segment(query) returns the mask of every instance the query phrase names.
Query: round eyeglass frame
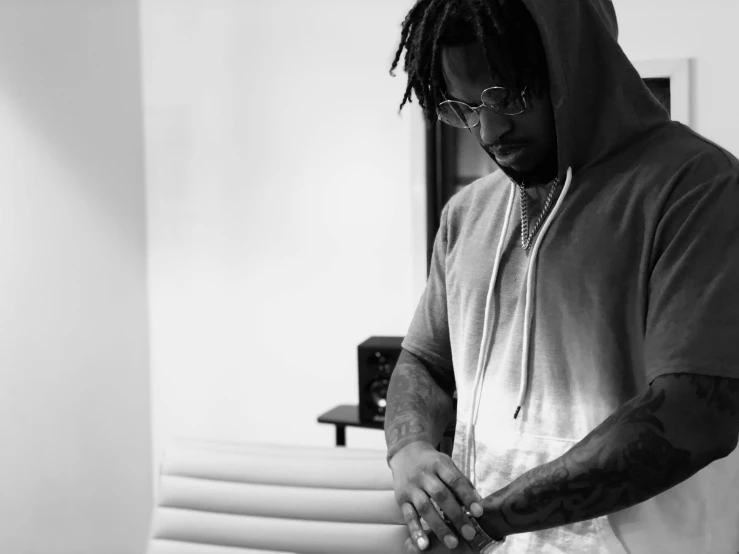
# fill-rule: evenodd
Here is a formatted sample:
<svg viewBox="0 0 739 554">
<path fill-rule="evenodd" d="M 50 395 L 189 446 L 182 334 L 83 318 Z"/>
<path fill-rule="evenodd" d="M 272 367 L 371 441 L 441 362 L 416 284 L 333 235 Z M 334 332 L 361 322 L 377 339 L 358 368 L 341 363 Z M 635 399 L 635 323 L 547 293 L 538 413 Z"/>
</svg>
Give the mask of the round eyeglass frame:
<svg viewBox="0 0 739 554">
<path fill-rule="evenodd" d="M 504 115 L 513 116 L 522 114 L 530 109 L 530 105 L 527 101 L 526 92 L 527 94 L 527 86 L 525 86 L 519 95 L 515 96 L 511 102 L 521 99 L 523 103 L 523 108 L 518 111 L 504 111 L 496 105 L 485 103 L 484 97 L 489 90 L 510 90 L 506 87 L 498 86 L 493 86 L 482 91 L 481 96 L 482 103 L 477 106 L 472 106 L 464 102 L 446 99 L 437 106 L 437 118 L 444 123 L 457 128 L 465 128 L 470 129 L 480 124 L 480 110 L 484 107 L 490 109 L 499 114 Z M 442 118 L 438 109 L 445 105 L 454 106 L 452 105 L 459 104 L 472 110 L 476 115 L 476 120 L 474 124 L 470 125 L 456 125 Z"/>
</svg>

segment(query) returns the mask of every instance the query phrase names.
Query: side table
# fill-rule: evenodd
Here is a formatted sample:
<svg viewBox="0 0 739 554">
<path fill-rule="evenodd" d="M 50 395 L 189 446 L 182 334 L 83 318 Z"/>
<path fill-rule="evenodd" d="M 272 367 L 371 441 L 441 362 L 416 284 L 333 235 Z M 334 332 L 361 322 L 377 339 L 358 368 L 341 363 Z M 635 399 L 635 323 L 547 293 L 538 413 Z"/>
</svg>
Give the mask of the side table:
<svg viewBox="0 0 739 554">
<path fill-rule="evenodd" d="M 384 422 L 364 422 L 359 419 L 359 410 L 358 405 L 349 405 L 343 404 L 337 406 L 317 417 L 319 423 L 333 424 L 335 426 L 336 438 L 336 446 L 346 447 L 346 427 L 356 427 L 378 429 L 384 429 Z M 438 448 L 441 452 L 451 455 L 455 430 L 453 422 L 445 431 L 441 442 Z M 455 418 L 451 419 L 454 423 Z"/>
</svg>

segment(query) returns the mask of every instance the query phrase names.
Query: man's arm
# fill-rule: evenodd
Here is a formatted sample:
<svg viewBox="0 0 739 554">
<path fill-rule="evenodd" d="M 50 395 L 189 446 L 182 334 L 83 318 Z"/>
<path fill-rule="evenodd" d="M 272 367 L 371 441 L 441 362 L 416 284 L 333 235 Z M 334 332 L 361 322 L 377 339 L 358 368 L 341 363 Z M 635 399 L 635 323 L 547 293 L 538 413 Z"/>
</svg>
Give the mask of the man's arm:
<svg viewBox="0 0 739 554">
<path fill-rule="evenodd" d="M 455 385 L 453 372 L 423 361 L 409 352 L 403 349 L 392 373 L 387 393 L 387 407 L 384 426 L 388 452 L 387 461 L 398 451 L 410 443 L 417 441 L 424 441 L 436 447 L 442 439 L 443 433 L 453 414 L 452 396 Z"/>
<path fill-rule="evenodd" d="M 561 457 L 531 470 L 483 500 L 484 514 L 479 520 L 482 528 L 492 536 L 498 536 L 540 530 L 594 518 L 627 508 L 646 500 L 682 482 L 712 462 L 728 455 L 736 448 L 739 431 L 739 379 L 713 377 L 693 374 L 672 374 L 658 377 L 646 392 L 629 401 Z"/>
</svg>

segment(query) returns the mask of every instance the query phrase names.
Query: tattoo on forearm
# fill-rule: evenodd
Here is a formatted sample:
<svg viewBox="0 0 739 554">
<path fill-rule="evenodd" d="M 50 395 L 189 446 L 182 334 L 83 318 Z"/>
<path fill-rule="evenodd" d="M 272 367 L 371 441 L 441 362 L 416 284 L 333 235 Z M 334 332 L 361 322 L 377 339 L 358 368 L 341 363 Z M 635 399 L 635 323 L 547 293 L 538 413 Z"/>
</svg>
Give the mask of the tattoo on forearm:
<svg viewBox="0 0 739 554">
<path fill-rule="evenodd" d="M 630 507 L 646 500 L 682 482 L 713 461 L 725 455 L 736 447 L 739 430 L 739 379 L 734 379 L 692 374 L 672 374 L 658 377 L 644 393 L 625 404 L 561 457 L 530 470 L 488 498 L 513 532 L 535 531 L 597 517 Z M 695 421 L 702 422 L 696 427 L 690 427 Z"/>
<path fill-rule="evenodd" d="M 391 383 L 388 392 L 386 419 L 393 420 L 399 416 L 417 413 L 427 413 L 429 408 L 428 402 L 432 393 L 431 378 L 419 373 L 413 374 L 406 366 L 396 368 L 397 373 L 393 374 Z"/>
<path fill-rule="evenodd" d="M 398 364 L 394 369 L 387 396 L 387 409 L 385 417 L 385 430 L 388 449 L 391 450 L 407 439 L 424 436 L 431 440 L 439 431 L 438 427 L 442 426 L 441 430 L 443 433 L 443 424 L 450 414 L 450 400 L 426 371 L 420 371 L 411 364 Z"/>
<path fill-rule="evenodd" d="M 726 414 L 733 417 L 739 416 L 739 379 L 706 378 L 706 376 L 687 373 L 673 375 L 672 378 L 685 380 L 689 382 L 694 391 L 697 398 L 703 401 L 712 408 L 719 414 Z"/>
<path fill-rule="evenodd" d="M 426 433 L 426 428 L 421 423 L 412 421 L 398 421 L 389 428 L 387 437 L 389 446 L 394 446 L 402 440 L 412 436 L 418 436 Z"/>
<path fill-rule="evenodd" d="M 664 425 L 656 414 L 665 401 L 665 391 L 657 393 L 651 390 L 636 402 L 623 408 L 612 415 L 569 452 L 563 456 L 528 472 L 508 486 L 511 501 L 503 503 L 503 517 L 511 528 L 542 529 L 600 516 L 633 505 L 665 490 L 694 473 L 690 464 L 691 456 L 689 451 L 676 447 L 666 438 Z"/>
</svg>

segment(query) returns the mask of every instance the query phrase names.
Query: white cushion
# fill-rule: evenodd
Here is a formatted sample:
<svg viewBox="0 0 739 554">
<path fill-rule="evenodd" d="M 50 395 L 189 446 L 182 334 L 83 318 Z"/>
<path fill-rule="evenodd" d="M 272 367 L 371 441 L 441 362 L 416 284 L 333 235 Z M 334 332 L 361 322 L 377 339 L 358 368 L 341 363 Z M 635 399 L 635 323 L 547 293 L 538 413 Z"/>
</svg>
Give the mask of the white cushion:
<svg viewBox="0 0 739 554">
<path fill-rule="evenodd" d="M 206 441 L 178 441 L 166 450 L 161 467 L 157 503 L 154 513 L 148 554 L 262 554 L 266 552 L 283 552 L 304 554 L 405 554 L 404 542 L 408 533 L 394 498 L 392 476 L 385 459 L 385 451 L 279 445 L 255 445 Z"/>
</svg>

